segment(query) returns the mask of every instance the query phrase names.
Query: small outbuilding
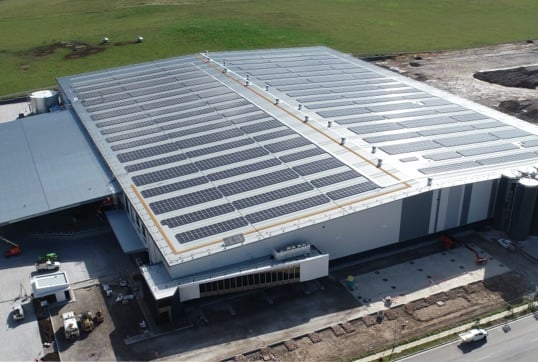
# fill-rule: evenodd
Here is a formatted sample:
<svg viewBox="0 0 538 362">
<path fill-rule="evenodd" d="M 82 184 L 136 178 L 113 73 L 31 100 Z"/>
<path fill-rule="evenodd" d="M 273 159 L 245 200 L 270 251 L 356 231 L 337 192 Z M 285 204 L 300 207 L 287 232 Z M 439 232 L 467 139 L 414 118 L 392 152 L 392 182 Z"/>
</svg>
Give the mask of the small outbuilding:
<svg viewBox="0 0 538 362">
<path fill-rule="evenodd" d="M 32 288 L 33 298 L 41 300 L 45 300 L 49 303 L 68 301 L 74 299 L 74 295 L 71 289 L 67 275 L 65 272 L 59 272 L 51 274 L 35 276 L 32 280 L 31 284 Z"/>
</svg>

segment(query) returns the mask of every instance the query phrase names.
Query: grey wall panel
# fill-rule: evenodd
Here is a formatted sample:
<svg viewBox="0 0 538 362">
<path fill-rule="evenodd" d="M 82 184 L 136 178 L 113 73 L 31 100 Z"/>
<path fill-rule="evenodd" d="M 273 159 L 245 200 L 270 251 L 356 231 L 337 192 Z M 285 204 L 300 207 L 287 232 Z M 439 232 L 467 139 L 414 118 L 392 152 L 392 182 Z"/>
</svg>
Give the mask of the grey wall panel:
<svg viewBox="0 0 538 362">
<path fill-rule="evenodd" d="M 440 190 L 438 212 L 436 216 L 437 220 L 437 224 L 436 231 L 441 231 L 459 226 L 461 207 L 461 202 L 462 202 L 464 186 L 456 186 Z"/>
<path fill-rule="evenodd" d="M 402 210 L 400 224 L 400 231 L 399 240 L 402 241 L 407 240 L 427 234 L 428 232 L 430 221 L 433 196 L 433 192 L 431 191 L 403 199 L 402 206 Z"/>
<path fill-rule="evenodd" d="M 468 184 L 464 186 L 464 192 L 460 217 L 460 221 L 459 224 L 462 225 L 467 224 L 468 215 L 472 192 L 473 188 L 473 184 Z"/>
<path fill-rule="evenodd" d="M 448 209 L 446 214 L 445 225 L 444 229 L 448 229 L 459 226 L 460 224 L 461 205 L 463 200 L 464 186 L 457 186 L 449 188 L 448 199 Z"/>
<path fill-rule="evenodd" d="M 468 207 L 468 214 L 466 222 L 467 224 L 487 219 L 489 217 L 491 204 L 490 200 L 494 186 L 494 180 L 489 180 L 485 181 L 479 182 L 473 184 L 471 197 L 470 199 L 470 203 Z"/>
</svg>

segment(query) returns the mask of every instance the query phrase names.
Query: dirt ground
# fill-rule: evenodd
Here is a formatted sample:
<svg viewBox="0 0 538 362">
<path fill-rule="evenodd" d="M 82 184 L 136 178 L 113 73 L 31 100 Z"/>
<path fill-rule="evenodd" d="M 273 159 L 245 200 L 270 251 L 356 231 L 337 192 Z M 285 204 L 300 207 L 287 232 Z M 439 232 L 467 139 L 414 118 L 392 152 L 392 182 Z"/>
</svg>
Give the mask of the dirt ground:
<svg viewBox="0 0 538 362">
<path fill-rule="evenodd" d="M 538 93 L 535 89 L 538 85 L 538 41 L 529 40 L 520 42 L 492 46 L 442 52 L 431 52 L 385 56 L 368 59 L 373 63 L 414 79 L 431 85 L 454 94 L 534 123 L 538 122 Z"/>
</svg>

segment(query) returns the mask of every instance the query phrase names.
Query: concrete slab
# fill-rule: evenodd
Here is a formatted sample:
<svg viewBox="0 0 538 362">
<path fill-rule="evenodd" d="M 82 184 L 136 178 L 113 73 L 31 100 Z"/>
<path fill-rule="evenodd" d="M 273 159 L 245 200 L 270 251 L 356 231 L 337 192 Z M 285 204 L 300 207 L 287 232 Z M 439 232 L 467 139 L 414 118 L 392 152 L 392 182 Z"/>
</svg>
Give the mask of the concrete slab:
<svg viewBox="0 0 538 362">
<path fill-rule="evenodd" d="M 354 276 L 353 290 L 349 290 L 347 280 L 340 280 L 358 302 L 376 310 L 383 307 L 383 298 L 390 296 L 392 301 L 392 306 L 403 304 L 434 294 L 478 281 L 511 271 L 508 267 L 498 262 L 491 256 L 479 248 L 475 247 L 480 255 L 488 258 L 489 262 L 484 265 L 476 265 L 475 260 L 475 254 L 464 246 L 450 250 L 371 272 Z"/>
<path fill-rule="evenodd" d="M 6 104 L 0 106 L 0 122 L 6 122 L 16 120 L 21 113 L 26 116 L 31 114 L 31 108 L 29 102 L 21 102 L 19 103 Z"/>
</svg>

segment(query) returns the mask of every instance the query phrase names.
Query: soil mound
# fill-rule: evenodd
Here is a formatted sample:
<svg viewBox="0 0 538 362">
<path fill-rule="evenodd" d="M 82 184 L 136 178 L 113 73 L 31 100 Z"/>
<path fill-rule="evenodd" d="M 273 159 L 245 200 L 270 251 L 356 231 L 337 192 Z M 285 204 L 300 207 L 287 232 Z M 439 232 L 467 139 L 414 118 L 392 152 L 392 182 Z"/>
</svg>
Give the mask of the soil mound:
<svg viewBox="0 0 538 362">
<path fill-rule="evenodd" d="M 538 67 L 529 68 L 525 67 L 516 67 L 518 68 L 490 71 L 486 71 L 474 73 L 474 78 L 491 83 L 498 84 L 503 86 L 512 87 L 535 89 L 538 87 Z"/>
</svg>

